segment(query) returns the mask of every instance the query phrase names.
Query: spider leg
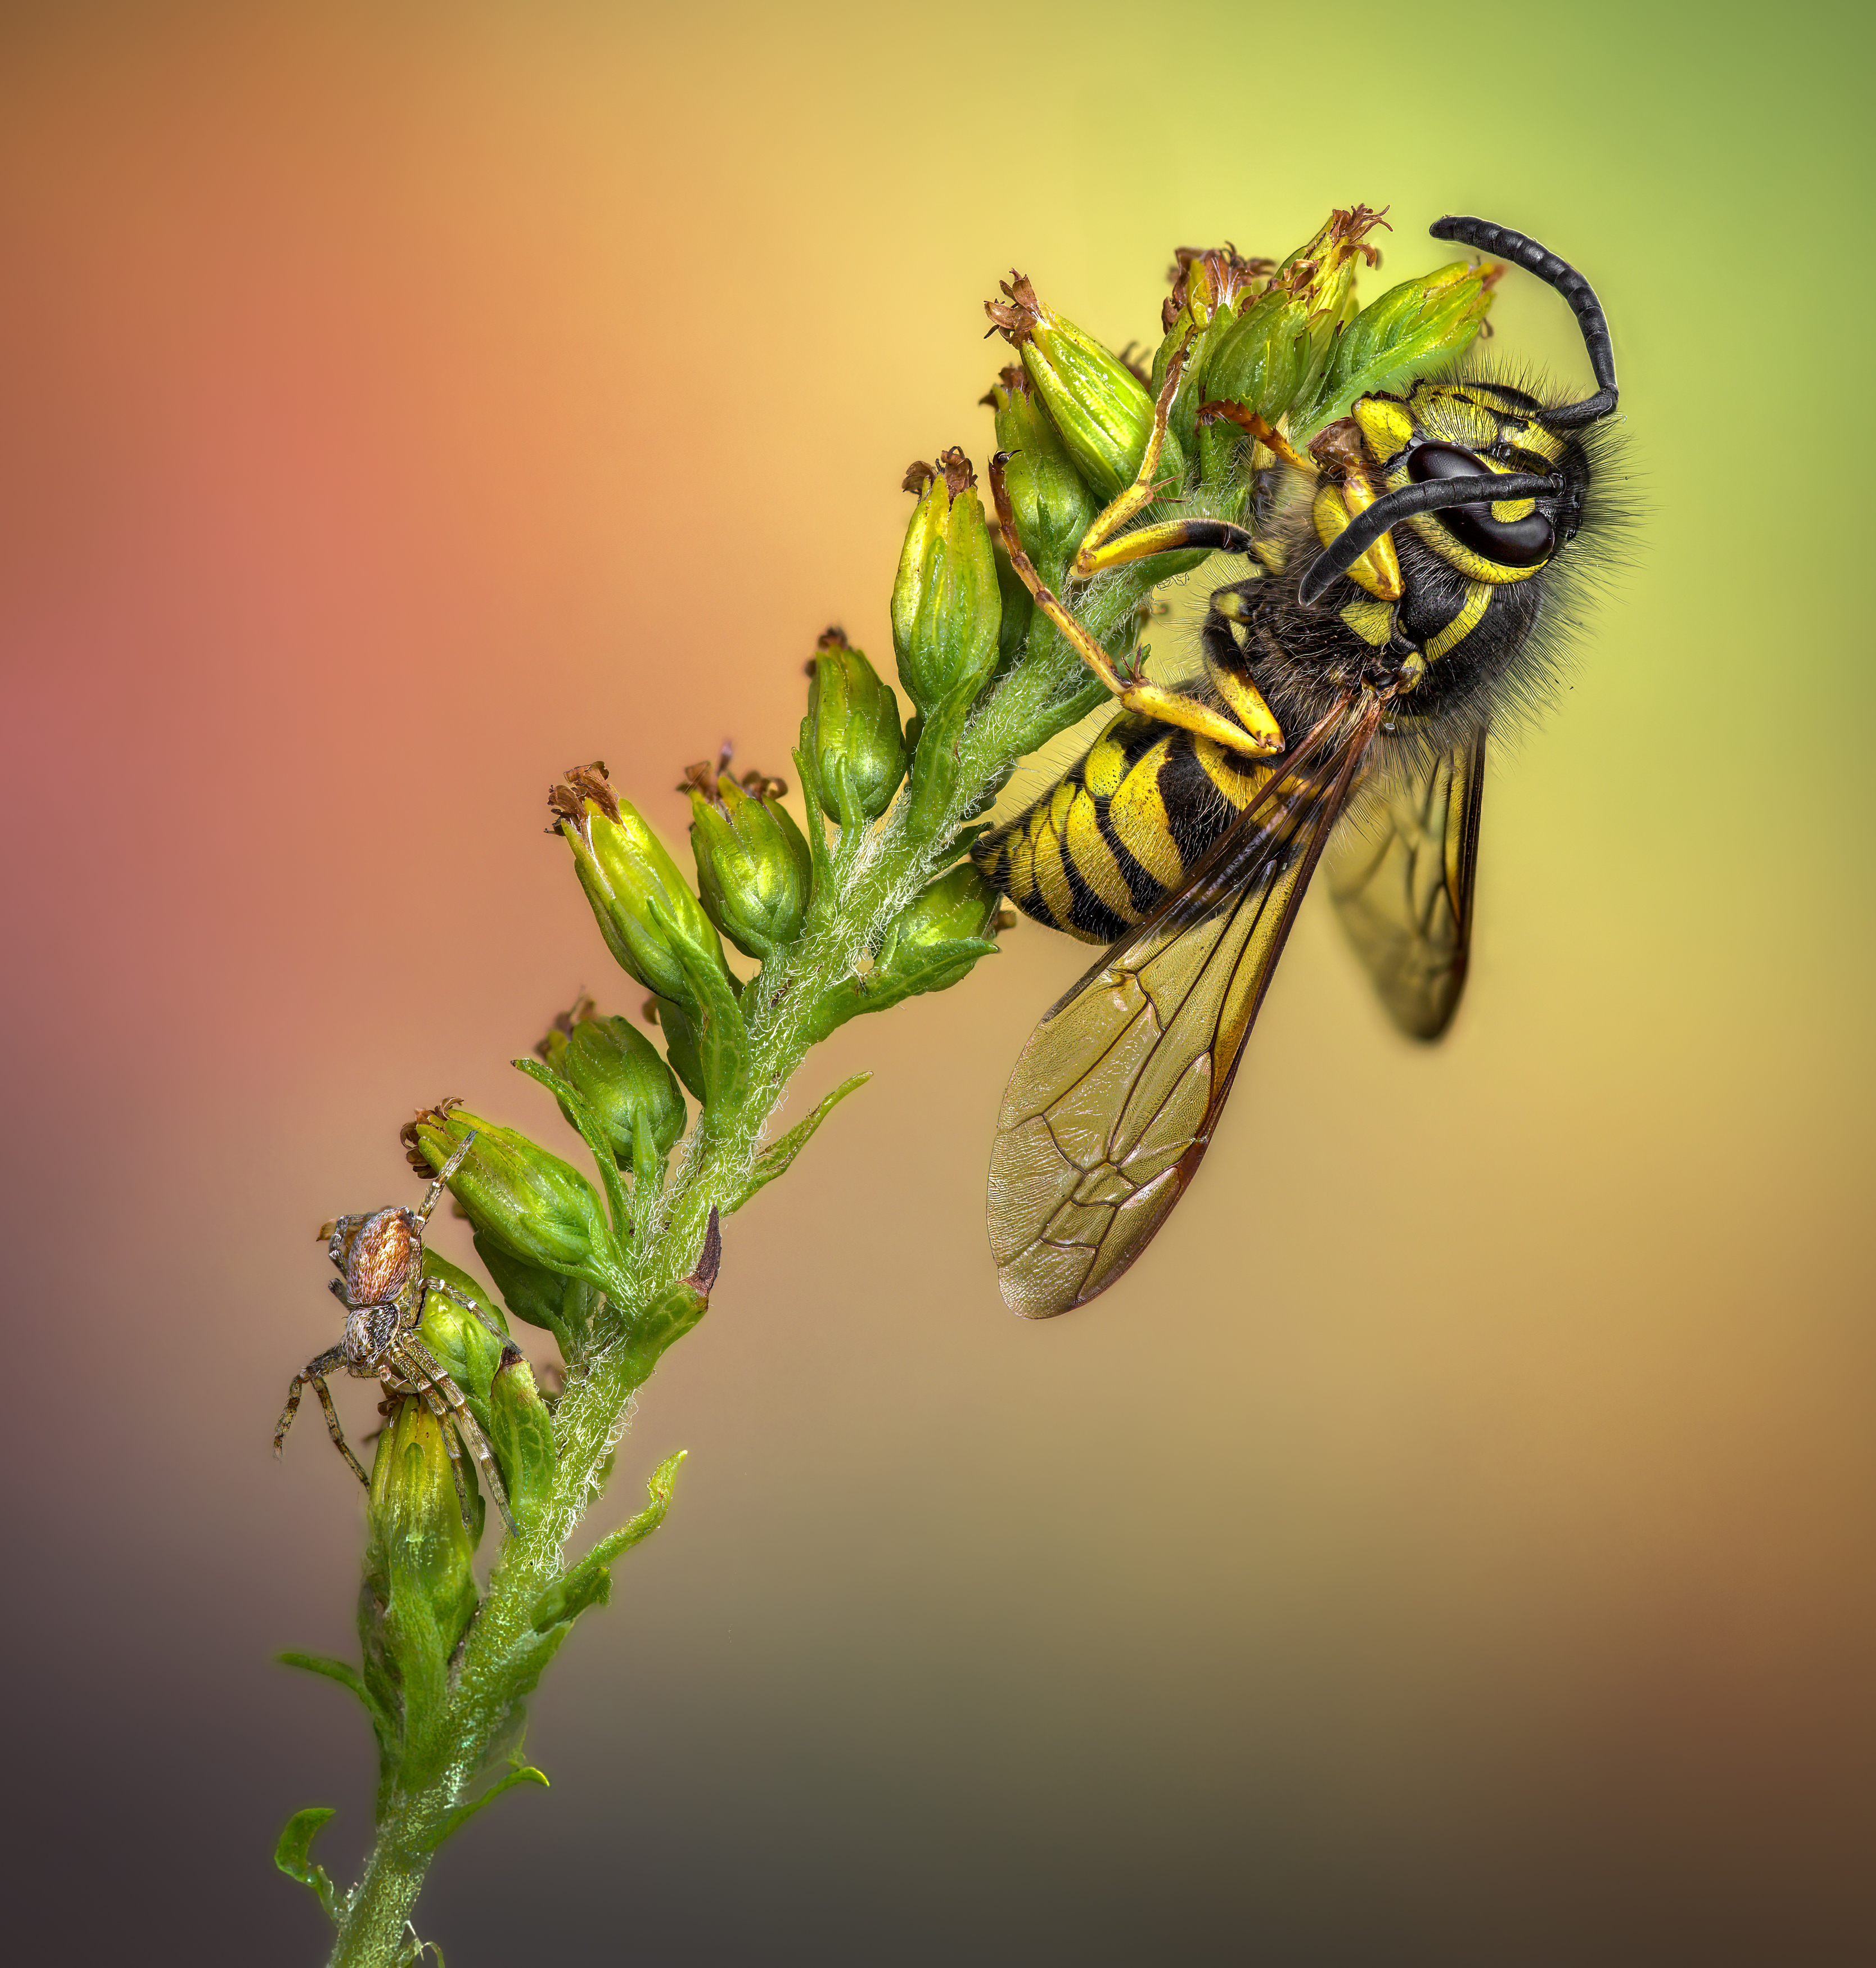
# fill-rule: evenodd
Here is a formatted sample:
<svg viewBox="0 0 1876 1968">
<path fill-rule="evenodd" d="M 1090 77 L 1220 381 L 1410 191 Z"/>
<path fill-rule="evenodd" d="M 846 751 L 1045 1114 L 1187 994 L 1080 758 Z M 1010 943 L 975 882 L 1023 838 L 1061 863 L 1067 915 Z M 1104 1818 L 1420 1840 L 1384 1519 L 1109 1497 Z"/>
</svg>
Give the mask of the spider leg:
<svg viewBox="0 0 1876 1968">
<path fill-rule="evenodd" d="M 417 1393 L 438 1420 L 443 1442 L 449 1455 L 464 1525 L 473 1537 L 475 1529 L 459 1451 L 450 1424 L 451 1418 L 445 1403 L 434 1387 L 424 1382 L 418 1386 Z"/>
<path fill-rule="evenodd" d="M 457 1431 L 471 1453 L 509 1532 L 518 1535 L 520 1530 L 491 1448 L 457 1384 L 420 1340 L 406 1335 L 394 1343 L 397 1364 L 449 1403 Z"/>
<path fill-rule="evenodd" d="M 505 1344 L 509 1343 L 510 1335 L 474 1298 L 450 1287 L 446 1287 L 435 1279 L 426 1279 L 425 1295 L 433 1293 L 468 1311 L 480 1321 L 490 1332 Z M 421 1320 L 422 1307 L 420 1304 L 419 1313 L 419 1324 Z"/>
<path fill-rule="evenodd" d="M 338 1449 L 363 1484 L 369 1489 L 370 1477 L 346 1442 L 324 1376 L 348 1364 L 344 1346 L 337 1345 L 313 1360 L 292 1381 L 287 1403 L 277 1426 L 274 1445 L 277 1459 L 283 1454 L 285 1438 L 294 1418 L 305 1387 L 311 1385 L 321 1405 L 329 1435 Z"/>
<path fill-rule="evenodd" d="M 423 1202 L 416 1212 L 420 1232 L 433 1212 L 449 1183 L 463 1161 L 476 1137 L 472 1131 L 456 1148 L 428 1187 Z"/>
</svg>

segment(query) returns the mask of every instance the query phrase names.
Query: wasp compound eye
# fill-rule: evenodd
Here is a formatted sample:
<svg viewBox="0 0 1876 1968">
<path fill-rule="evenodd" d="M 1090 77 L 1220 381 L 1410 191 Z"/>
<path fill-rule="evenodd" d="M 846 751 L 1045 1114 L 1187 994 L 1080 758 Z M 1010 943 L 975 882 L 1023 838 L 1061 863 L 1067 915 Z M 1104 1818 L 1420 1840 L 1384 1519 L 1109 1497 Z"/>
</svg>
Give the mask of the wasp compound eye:
<svg viewBox="0 0 1876 1968">
<path fill-rule="evenodd" d="M 1555 549 L 1555 535 L 1550 520 L 1535 509 L 1522 520 L 1506 522 L 1493 517 L 1490 503 L 1451 505 L 1440 510 L 1439 520 L 1462 545 L 1484 558 L 1505 567 L 1535 567 L 1547 560 Z M 1411 451 L 1407 467 L 1410 481 L 1418 484 L 1456 478 L 1476 478 L 1487 474 L 1489 468 L 1476 455 L 1461 446 L 1430 442 Z"/>
</svg>

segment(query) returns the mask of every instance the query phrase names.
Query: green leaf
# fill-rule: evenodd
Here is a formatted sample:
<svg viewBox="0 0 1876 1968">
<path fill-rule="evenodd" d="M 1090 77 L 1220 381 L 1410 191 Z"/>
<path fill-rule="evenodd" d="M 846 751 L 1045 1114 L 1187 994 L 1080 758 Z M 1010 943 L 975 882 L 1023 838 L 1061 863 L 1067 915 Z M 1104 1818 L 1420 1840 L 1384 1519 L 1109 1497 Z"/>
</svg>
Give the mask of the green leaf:
<svg viewBox="0 0 1876 1968">
<path fill-rule="evenodd" d="M 831 1112 L 842 1100 L 869 1080 L 870 1073 L 863 1071 L 845 1080 L 821 1101 L 812 1113 L 766 1147 L 757 1157 L 743 1186 L 726 1208 L 725 1213 L 732 1213 L 770 1182 L 784 1174 Z"/>
<path fill-rule="evenodd" d="M 430 1841 L 428 1849 L 433 1851 L 485 1807 L 508 1790 L 523 1784 L 533 1784 L 543 1788 L 549 1788 L 549 1780 L 539 1768 L 522 1764 L 517 1756 L 510 1758 L 511 1769 L 477 1798 L 454 1808 L 446 1816 L 442 1826 Z"/>
<path fill-rule="evenodd" d="M 512 1727 L 543 1672 L 570 1632 L 579 1614 L 591 1605 L 606 1604 L 610 1596 L 611 1565 L 622 1553 L 642 1541 L 660 1525 L 668 1510 L 677 1468 L 686 1454 L 680 1451 L 659 1466 L 648 1481 L 649 1505 L 626 1525 L 605 1536 L 537 1600 L 531 1630 L 507 1656 L 504 1678 L 507 1693 L 509 1727 Z"/>
<path fill-rule="evenodd" d="M 973 938 L 932 944 L 901 958 L 891 969 L 876 969 L 867 977 L 851 976 L 821 994 L 812 1008 L 807 1028 L 813 1043 L 818 1043 L 854 1016 L 886 1010 L 909 996 L 949 988 L 965 976 L 982 956 L 997 953 L 995 940 Z"/>
<path fill-rule="evenodd" d="M 395 1740 L 395 1725 L 358 1669 L 343 1660 L 290 1649 L 275 1656 L 279 1662 L 331 1680 L 352 1693 L 364 1707 L 381 1751 Z"/>
<path fill-rule="evenodd" d="M 310 1860 L 310 1847 L 316 1834 L 335 1814 L 333 1808 L 310 1807 L 296 1811 L 287 1821 L 277 1841 L 274 1860 L 279 1870 L 313 1890 L 329 1917 L 337 1924 L 339 1919 L 337 1893 L 324 1869 Z"/>
<path fill-rule="evenodd" d="M 679 1451 L 660 1464 L 648 1481 L 648 1506 L 624 1526 L 602 1539 L 540 1597 L 532 1624 L 544 1636 L 556 1628 L 567 1626 L 589 1605 L 607 1603 L 610 1591 L 610 1568 L 620 1555 L 648 1537 L 663 1521 L 671 1500 L 676 1472 L 688 1452 Z"/>
</svg>

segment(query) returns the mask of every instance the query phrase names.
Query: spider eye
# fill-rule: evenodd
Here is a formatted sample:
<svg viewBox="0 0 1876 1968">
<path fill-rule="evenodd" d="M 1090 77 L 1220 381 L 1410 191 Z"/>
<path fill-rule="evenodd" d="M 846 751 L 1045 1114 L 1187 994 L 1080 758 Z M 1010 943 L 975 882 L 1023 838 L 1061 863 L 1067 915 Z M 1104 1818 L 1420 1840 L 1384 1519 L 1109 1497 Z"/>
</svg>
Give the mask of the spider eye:
<svg viewBox="0 0 1876 1968">
<path fill-rule="evenodd" d="M 1489 502 L 1441 508 L 1435 516 L 1460 545 L 1481 557 L 1503 566 L 1524 568 L 1542 564 L 1554 551 L 1555 536 L 1550 520 L 1536 509 L 1522 520 L 1507 523 L 1494 518 Z M 1407 461 L 1409 480 L 1413 482 L 1486 475 L 1489 468 L 1476 454 L 1462 447 L 1440 442 L 1427 442 L 1414 448 Z"/>
</svg>

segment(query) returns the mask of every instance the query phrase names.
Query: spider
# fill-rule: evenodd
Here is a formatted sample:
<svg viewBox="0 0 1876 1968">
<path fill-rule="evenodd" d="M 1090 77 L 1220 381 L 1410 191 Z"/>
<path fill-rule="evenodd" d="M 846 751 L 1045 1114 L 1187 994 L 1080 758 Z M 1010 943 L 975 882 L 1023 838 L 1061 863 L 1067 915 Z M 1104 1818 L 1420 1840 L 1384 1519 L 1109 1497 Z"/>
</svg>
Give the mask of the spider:
<svg viewBox="0 0 1876 1968">
<path fill-rule="evenodd" d="M 377 1379 L 390 1395 L 420 1397 L 442 1423 L 465 1523 L 471 1524 L 470 1508 L 455 1436 L 468 1447 L 510 1532 L 518 1529 L 491 1446 L 456 1384 L 417 1335 L 426 1300 L 431 1292 L 464 1306 L 507 1345 L 507 1337 L 479 1306 L 423 1276 L 423 1228 L 475 1138 L 471 1133 L 457 1148 L 427 1190 L 418 1210 L 390 1206 L 368 1215 L 346 1215 L 322 1227 L 332 1262 L 342 1273 L 329 1287 L 347 1309 L 344 1338 L 295 1375 L 274 1438 L 274 1454 L 279 1458 L 306 1387 L 310 1384 L 319 1400 L 332 1440 L 368 1491 L 371 1478 L 344 1437 L 325 1377 L 343 1367 L 356 1377 Z"/>
</svg>

